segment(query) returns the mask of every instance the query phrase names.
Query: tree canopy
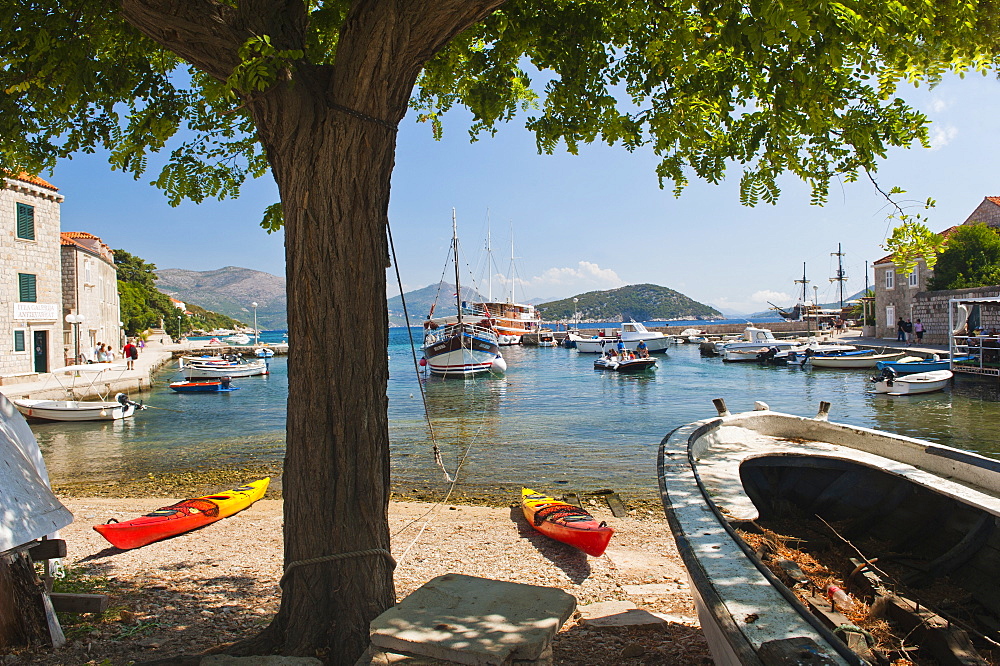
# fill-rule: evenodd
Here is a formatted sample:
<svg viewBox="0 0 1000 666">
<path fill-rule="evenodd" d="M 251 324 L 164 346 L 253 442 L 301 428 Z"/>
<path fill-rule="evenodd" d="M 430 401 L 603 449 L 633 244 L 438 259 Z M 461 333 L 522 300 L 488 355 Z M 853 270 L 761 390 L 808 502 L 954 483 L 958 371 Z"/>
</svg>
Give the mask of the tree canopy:
<svg viewBox="0 0 1000 666">
<path fill-rule="evenodd" d="M 949 68 L 986 70 L 994 65 L 998 30 L 993 3 L 970 0 L 899 0 L 857 3 L 823 0 L 774 2 L 719 0 L 394 0 L 45 0 L 13 3 L 0 18 L 0 170 L 40 173 L 77 152 L 109 151 L 111 167 L 144 178 L 151 152 L 169 152 L 165 166 L 150 179 L 171 201 L 237 196 L 246 179 L 272 173 L 282 199 L 264 213 L 265 228 L 284 226 L 290 336 L 286 453 L 283 481 L 286 574 L 279 613 L 261 635 L 229 648 L 230 653 L 321 655 L 329 662 L 351 664 L 365 650 L 369 621 L 395 601 L 388 524 L 388 441 L 385 277 L 388 209 L 397 127 L 410 108 L 437 133 L 447 110 L 459 104 L 472 112 L 474 138 L 522 115 L 541 152 L 598 141 L 632 150 L 646 146 L 660 157 L 657 174 L 678 191 L 693 177 L 717 183 L 731 166 L 741 173 L 741 199 L 746 205 L 777 200 L 779 175 L 788 172 L 811 184 L 814 202 L 824 202 L 831 179 L 855 179 L 895 147 L 926 142 L 926 118 L 894 95 L 902 80 L 933 80 Z"/>
<path fill-rule="evenodd" d="M 928 282 L 928 288 L 932 290 L 943 290 L 1000 285 L 1000 230 L 982 223 L 958 226 L 948 237 L 948 246 L 938 257 L 933 276 Z"/>
</svg>

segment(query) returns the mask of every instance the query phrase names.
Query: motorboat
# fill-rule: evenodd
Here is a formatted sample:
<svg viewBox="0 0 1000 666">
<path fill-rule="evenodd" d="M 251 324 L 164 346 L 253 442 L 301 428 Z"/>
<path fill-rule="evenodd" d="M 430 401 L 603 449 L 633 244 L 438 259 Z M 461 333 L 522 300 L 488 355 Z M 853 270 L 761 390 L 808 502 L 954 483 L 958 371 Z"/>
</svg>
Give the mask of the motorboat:
<svg viewBox="0 0 1000 666">
<path fill-rule="evenodd" d="M 262 347 L 256 350 L 255 355 L 259 358 L 269 358 L 274 357 L 275 353 L 274 349 L 267 347 Z"/>
<path fill-rule="evenodd" d="M 168 387 L 178 393 L 198 393 L 221 392 L 228 392 L 239 390 L 240 387 L 235 387 L 231 385 L 231 377 L 208 378 L 203 379 L 191 378 L 171 382 Z"/>
<path fill-rule="evenodd" d="M 554 347 L 558 346 L 554 336 L 551 331 L 543 331 L 538 334 L 538 341 L 537 346 L 544 347 Z"/>
<path fill-rule="evenodd" d="M 779 351 L 803 345 L 799 340 L 777 340 L 770 329 L 748 326 L 744 330 L 742 339 L 734 341 L 720 341 L 715 343 L 715 351 L 725 358 L 726 350 L 742 350 L 755 349 L 759 351 L 777 347 Z"/>
<path fill-rule="evenodd" d="M 877 362 L 895 360 L 905 355 L 905 352 L 881 353 L 876 353 L 872 350 L 856 350 L 852 352 L 846 352 L 835 354 L 821 354 L 809 355 L 806 361 L 814 367 L 846 369 L 859 369 L 876 368 Z"/>
<path fill-rule="evenodd" d="M 616 349 L 619 341 L 623 342 L 628 351 L 636 351 L 640 341 L 645 342 L 648 353 L 658 353 L 665 352 L 671 343 L 671 338 L 658 331 L 650 331 L 641 323 L 633 321 L 623 322 L 621 329 L 617 329 L 610 335 L 599 335 L 589 338 L 580 337 L 575 339 L 577 351 L 583 353 L 603 353 L 610 349 Z"/>
<path fill-rule="evenodd" d="M 949 370 L 936 370 L 928 372 L 904 375 L 899 375 L 892 367 L 884 367 L 880 374 L 871 378 L 875 385 L 874 392 L 880 394 L 885 394 L 895 396 L 928 393 L 943 390 L 953 378 L 953 373 Z"/>
<path fill-rule="evenodd" d="M 464 318 L 462 305 L 458 300 L 461 290 L 459 278 L 459 257 L 457 227 L 457 220 L 453 209 L 453 232 L 452 247 L 455 270 L 457 317 L 439 321 L 430 319 L 424 322 L 423 359 L 419 362 L 434 375 L 444 377 L 467 377 L 485 373 L 502 374 L 506 369 L 506 364 L 499 350 L 500 343 L 499 336 L 491 318 L 485 318 L 477 322 Z"/>
<path fill-rule="evenodd" d="M 53 400 L 45 399 L 16 399 L 12 401 L 17 410 L 28 419 L 55 421 L 112 421 L 131 417 L 138 410 L 146 409 L 144 405 L 130 400 L 124 393 L 117 393 L 114 400 L 104 401 Z"/>
<path fill-rule="evenodd" d="M 690 579 L 700 622 L 716 664 L 806 663 L 827 664 L 923 663 L 986 664 L 969 637 L 993 636 L 1000 617 L 1000 595 L 993 592 L 1000 570 L 1000 530 L 994 529 L 1000 515 L 1000 461 L 930 442 L 876 430 L 827 421 L 831 404 L 823 402 L 813 418 L 772 412 L 765 403 L 756 403 L 754 411 L 731 414 L 722 400 L 715 400 L 717 416 L 677 427 L 662 440 L 658 457 L 658 479 L 665 512 Z M 872 618 L 894 634 L 873 630 Z M 990 638 L 978 645 L 996 645 Z"/>
<path fill-rule="evenodd" d="M 610 370 L 630 374 L 643 372 L 657 368 L 657 363 L 655 359 L 647 357 L 641 358 L 631 358 L 619 359 L 618 357 L 602 356 L 594 361 L 594 368 L 600 370 Z"/>
<path fill-rule="evenodd" d="M 757 354 L 756 360 L 761 363 L 779 365 L 802 365 L 809 356 L 816 354 L 832 355 L 838 353 L 855 351 L 856 347 L 850 345 L 828 344 L 821 344 L 813 342 L 808 344 L 783 350 L 773 347 Z"/>
<path fill-rule="evenodd" d="M 223 337 L 223 341 L 230 344 L 245 345 L 250 344 L 251 338 L 246 334 L 242 333 L 238 333 L 224 338 Z"/>
</svg>

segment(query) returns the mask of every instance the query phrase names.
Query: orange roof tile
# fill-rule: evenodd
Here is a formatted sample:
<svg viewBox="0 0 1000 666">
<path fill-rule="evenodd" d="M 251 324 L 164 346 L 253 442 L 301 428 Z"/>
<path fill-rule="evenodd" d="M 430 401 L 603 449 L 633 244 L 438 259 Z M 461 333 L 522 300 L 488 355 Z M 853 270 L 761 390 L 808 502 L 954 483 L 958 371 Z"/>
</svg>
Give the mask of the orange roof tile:
<svg viewBox="0 0 1000 666">
<path fill-rule="evenodd" d="M 22 171 L 14 176 L 8 176 L 14 179 L 33 184 L 42 187 L 50 189 L 54 191 L 58 191 L 58 188 L 37 176 L 29 174 L 26 172 Z"/>
<path fill-rule="evenodd" d="M 992 196 L 986 196 L 985 199 L 997 205 L 1000 205 L 1000 197 Z"/>
</svg>

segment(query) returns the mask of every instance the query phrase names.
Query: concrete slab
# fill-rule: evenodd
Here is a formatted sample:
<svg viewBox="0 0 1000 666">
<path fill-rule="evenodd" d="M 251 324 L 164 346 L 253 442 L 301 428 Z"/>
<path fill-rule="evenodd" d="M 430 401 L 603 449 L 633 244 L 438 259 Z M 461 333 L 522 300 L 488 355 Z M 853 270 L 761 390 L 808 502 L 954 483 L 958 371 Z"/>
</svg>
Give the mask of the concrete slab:
<svg viewBox="0 0 1000 666">
<path fill-rule="evenodd" d="M 659 554 L 630 550 L 610 548 L 605 551 L 605 555 L 613 562 L 617 570 L 628 576 L 648 580 L 664 580 L 687 581 L 687 574 L 681 564 Z"/>
<path fill-rule="evenodd" d="M 557 589 L 487 579 L 452 573 L 437 577 L 422 586 L 371 622 L 370 631 L 372 645 L 385 651 L 439 659 L 472 666 L 500 665 L 517 660 L 535 661 L 544 660 L 552 639 L 576 608 L 576 600 L 572 595 Z"/>
<path fill-rule="evenodd" d="M 677 584 L 653 583 L 648 584 L 630 585 L 627 584 L 621 586 L 628 596 L 653 597 L 665 597 L 677 591 Z"/>
<path fill-rule="evenodd" d="M 606 627 L 641 627 L 662 626 L 668 623 L 683 624 L 693 626 L 698 626 L 697 620 L 683 616 L 655 613 L 639 608 L 633 603 L 629 601 L 610 601 L 591 604 L 579 607 L 580 623 L 586 626 L 597 628 Z"/>
</svg>

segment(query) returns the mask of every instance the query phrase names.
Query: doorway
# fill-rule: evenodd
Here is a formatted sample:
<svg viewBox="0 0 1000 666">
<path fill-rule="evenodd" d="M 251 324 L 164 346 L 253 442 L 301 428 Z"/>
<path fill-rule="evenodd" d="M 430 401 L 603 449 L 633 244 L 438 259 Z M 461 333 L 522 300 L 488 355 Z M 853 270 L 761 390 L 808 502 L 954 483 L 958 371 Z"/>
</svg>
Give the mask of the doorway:
<svg viewBox="0 0 1000 666">
<path fill-rule="evenodd" d="M 38 373 L 44 373 L 48 372 L 48 331 L 33 331 L 33 338 L 34 360 L 34 371 Z"/>
</svg>

